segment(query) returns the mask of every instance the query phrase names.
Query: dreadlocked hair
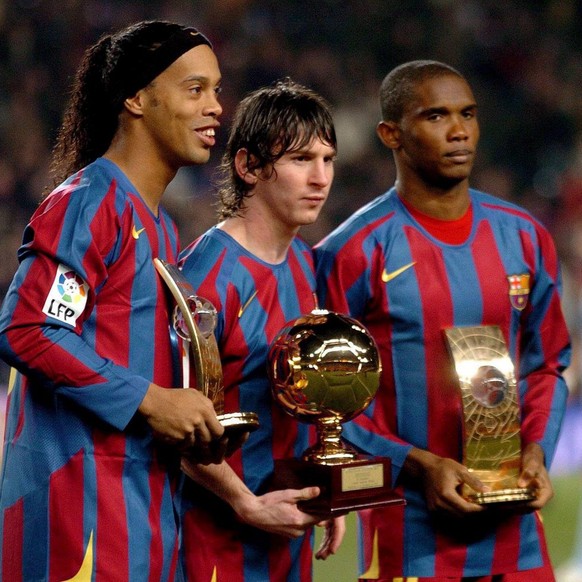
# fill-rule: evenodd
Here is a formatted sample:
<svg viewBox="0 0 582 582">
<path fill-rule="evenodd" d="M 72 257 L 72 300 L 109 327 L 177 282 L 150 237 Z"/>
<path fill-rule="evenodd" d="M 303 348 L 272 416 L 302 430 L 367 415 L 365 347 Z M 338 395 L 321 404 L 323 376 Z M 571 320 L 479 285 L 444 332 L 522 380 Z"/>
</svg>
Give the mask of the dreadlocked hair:
<svg viewBox="0 0 582 582">
<path fill-rule="evenodd" d="M 72 86 L 71 94 L 55 144 L 50 170 L 52 186 L 56 186 L 72 174 L 102 155 L 108 148 L 117 129 L 118 123 L 118 110 L 111 102 L 103 79 L 107 61 L 107 54 L 112 42 L 111 35 L 101 37 L 98 43 L 89 49 L 85 54 Z"/>
</svg>

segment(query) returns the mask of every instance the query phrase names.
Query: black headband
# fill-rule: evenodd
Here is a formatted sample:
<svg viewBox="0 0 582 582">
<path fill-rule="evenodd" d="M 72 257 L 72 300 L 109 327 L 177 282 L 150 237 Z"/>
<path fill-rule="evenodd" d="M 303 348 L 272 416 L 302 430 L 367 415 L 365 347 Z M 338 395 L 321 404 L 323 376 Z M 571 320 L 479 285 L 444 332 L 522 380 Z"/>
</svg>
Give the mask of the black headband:
<svg viewBox="0 0 582 582">
<path fill-rule="evenodd" d="M 206 45 L 212 48 L 210 41 L 201 33 L 194 28 L 180 28 L 170 37 L 155 48 L 140 52 L 139 58 L 135 59 L 130 78 L 126 78 L 124 98 L 131 97 L 148 85 L 182 55 L 194 47 L 201 45 Z"/>
</svg>

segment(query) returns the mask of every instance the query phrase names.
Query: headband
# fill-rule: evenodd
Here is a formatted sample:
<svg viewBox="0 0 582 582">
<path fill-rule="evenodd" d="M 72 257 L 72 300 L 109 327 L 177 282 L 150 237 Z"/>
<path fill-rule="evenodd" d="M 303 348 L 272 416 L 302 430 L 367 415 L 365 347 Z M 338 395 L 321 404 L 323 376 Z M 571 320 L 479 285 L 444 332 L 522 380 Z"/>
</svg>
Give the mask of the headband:
<svg viewBox="0 0 582 582">
<path fill-rule="evenodd" d="M 201 33 L 194 28 L 180 28 L 166 40 L 162 42 L 157 46 L 146 51 L 140 50 L 140 54 L 136 56 L 131 74 L 126 78 L 124 98 L 130 97 L 149 84 L 181 56 L 193 48 L 200 45 L 206 45 L 212 48 L 210 41 Z"/>
</svg>

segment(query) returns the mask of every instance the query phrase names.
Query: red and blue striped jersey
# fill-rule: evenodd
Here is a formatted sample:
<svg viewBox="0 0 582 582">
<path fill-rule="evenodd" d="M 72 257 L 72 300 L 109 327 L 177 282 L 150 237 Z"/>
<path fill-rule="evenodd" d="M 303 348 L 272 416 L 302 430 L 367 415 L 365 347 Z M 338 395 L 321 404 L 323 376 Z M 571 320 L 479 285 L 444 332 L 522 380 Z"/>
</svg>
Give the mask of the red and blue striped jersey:
<svg viewBox="0 0 582 582">
<path fill-rule="evenodd" d="M 451 326 L 499 325 L 516 368 L 522 419 L 522 445 L 535 442 L 542 446 L 548 466 L 554 454 L 568 393 L 562 374 L 570 359 L 569 338 L 561 308 L 559 264 L 550 234 L 521 208 L 478 191 L 470 190 L 473 213 L 472 233 L 464 244 L 450 245 L 435 239 L 414 220 L 393 189 L 363 207 L 314 248 L 321 306 L 354 316 L 367 326 L 379 345 L 383 368 L 380 388 L 371 406 L 344 427 L 343 436 L 364 452 L 391 457 L 395 482 L 411 446 L 462 461 L 462 431 L 461 401 L 442 331 Z M 404 576 L 479 576 L 540 567 L 544 540 L 538 515 L 499 515 L 486 521 L 464 522 L 460 530 L 430 516 L 420 489 L 397 484 L 407 501 L 407 506 L 363 511 L 360 515 L 360 568 L 381 577 Z"/>
<path fill-rule="evenodd" d="M 156 273 L 152 258 L 159 256 L 176 262 L 179 244 L 174 223 L 162 209 L 156 218 L 118 167 L 102 157 L 68 179 L 43 201 L 27 226 L 19 253 L 20 265 L 3 304 L 0 319 L 0 355 L 15 369 L 9 389 L 0 504 L 1 580 L 8 582 L 23 580 L 125 580 L 174 580 L 177 564 L 177 529 L 172 502 L 179 474 L 179 459 L 154 444 L 151 431 L 143 418 L 135 414 L 151 382 L 171 388 L 173 355 L 168 330 L 168 310 L 164 288 Z"/>
<path fill-rule="evenodd" d="M 274 459 L 299 457 L 309 445 L 309 426 L 298 422 L 279 407 L 273 399 L 267 373 L 267 356 L 270 344 L 286 323 L 316 308 L 315 283 L 311 248 L 299 238 L 294 239 L 284 262 L 275 265 L 264 262 L 247 251 L 225 232 L 213 227 L 184 251 L 180 258 L 183 273 L 199 295 L 211 301 L 218 310 L 217 339 L 222 359 L 225 393 L 225 412 L 248 411 L 258 413 L 260 426 L 243 446 L 228 461 L 238 475 L 255 494 L 263 492 L 273 471 Z M 303 582 L 311 580 L 312 545 L 310 534 L 291 540 L 241 525 L 227 505 L 199 491 L 190 493 L 184 501 L 183 556 L 188 580 L 226 582 L 244 581 Z"/>
</svg>

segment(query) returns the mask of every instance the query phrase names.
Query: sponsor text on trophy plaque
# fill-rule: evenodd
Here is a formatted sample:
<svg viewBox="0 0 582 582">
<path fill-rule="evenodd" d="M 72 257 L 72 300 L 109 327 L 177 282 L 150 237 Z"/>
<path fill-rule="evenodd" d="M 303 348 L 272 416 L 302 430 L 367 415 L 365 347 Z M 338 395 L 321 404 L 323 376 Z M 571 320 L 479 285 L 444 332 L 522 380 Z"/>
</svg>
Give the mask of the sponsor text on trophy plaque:
<svg viewBox="0 0 582 582">
<path fill-rule="evenodd" d="M 215 307 L 207 300 L 196 295 L 193 288 L 178 267 L 155 257 L 154 263 L 158 272 L 169 289 L 176 303 L 173 318 L 173 327 L 176 332 L 189 346 L 189 359 L 193 363 L 196 377 L 196 388 L 212 401 L 219 421 L 224 426 L 226 435 L 230 437 L 236 434 L 255 430 L 259 424 L 257 414 L 253 412 L 242 412 L 224 413 L 224 391 L 222 369 L 218 347 L 214 333 L 217 315 Z M 184 387 L 188 387 L 188 378 L 184 377 Z"/>
<path fill-rule="evenodd" d="M 285 411 L 299 421 L 315 424 L 318 439 L 316 444 L 305 451 L 300 459 L 276 459 L 272 488 L 299 488 L 316 485 L 322 491 L 317 498 L 299 503 L 299 507 L 305 512 L 330 516 L 343 514 L 356 509 L 405 502 L 392 491 L 390 459 L 361 455 L 341 440 L 342 424 L 358 415 L 372 402 L 378 388 L 381 368 L 377 346 L 366 328 L 354 319 L 327 310 L 315 310 L 287 324 L 279 333 L 271 345 L 268 360 L 268 368 L 274 399 Z"/>
<path fill-rule="evenodd" d="M 445 330 L 445 335 L 460 387 L 463 413 L 463 464 L 491 490 L 487 492 L 477 492 L 465 485 L 462 492 L 463 496 L 469 500 L 481 504 L 526 502 L 535 498 L 535 492 L 529 489 L 517 487 L 521 461 L 520 412 L 514 366 L 509 356 L 506 344 L 499 326 L 475 326 L 471 327 L 454 327 Z"/>
</svg>

